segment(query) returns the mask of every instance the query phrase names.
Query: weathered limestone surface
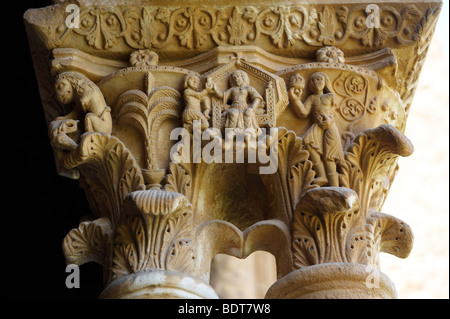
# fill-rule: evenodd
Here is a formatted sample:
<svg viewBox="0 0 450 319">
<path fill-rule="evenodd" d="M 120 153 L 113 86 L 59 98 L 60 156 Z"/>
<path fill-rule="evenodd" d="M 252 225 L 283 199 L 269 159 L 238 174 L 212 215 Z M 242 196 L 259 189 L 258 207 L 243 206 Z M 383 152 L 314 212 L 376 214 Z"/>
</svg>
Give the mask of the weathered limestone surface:
<svg viewBox="0 0 450 319">
<path fill-rule="evenodd" d="M 244 258 L 261 249 L 274 255 L 278 280 L 269 288 L 266 298 L 396 298 L 395 286 L 379 269 L 380 251 L 406 259 L 412 248 L 412 229 L 404 222 L 381 211 L 398 168 L 398 157 L 410 156 L 414 146 L 404 134 L 411 102 L 440 9 L 440 1 L 401 2 L 335 1 L 316 3 L 298 1 L 256 2 L 247 0 L 214 2 L 196 1 L 127 1 L 59 1 L 51 6 L 27 11 L 24 16 L 52 146 L 60 175 L 80 179 L 94 217 L 86 220 L 67 234 L 62 247 L 68 264 L 81 264 L 92 261 L 102 264 L 105 289 L 100 298 L 218 298 L 210 283 L 211 260 L 219 253 Z"/>
</svg>

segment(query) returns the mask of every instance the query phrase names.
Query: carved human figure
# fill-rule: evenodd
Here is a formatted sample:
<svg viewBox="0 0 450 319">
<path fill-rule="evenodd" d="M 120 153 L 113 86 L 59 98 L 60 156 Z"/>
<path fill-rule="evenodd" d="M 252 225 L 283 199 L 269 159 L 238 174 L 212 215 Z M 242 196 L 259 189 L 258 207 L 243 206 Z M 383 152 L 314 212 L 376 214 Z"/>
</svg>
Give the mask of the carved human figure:
<svg viewBox="0 0 450 319">
<path fill-rule="evenodd" d="M 310 154 L 315 169 L 316 175 L 315 184 L 322 186 L 327 184 L 330 186 L 339 186 L 339 176 L 336 168 L 343 162 L 343 154 L 339 132 L 334 119 L 331 109 L 333 104 L 334 94 L 331 88 L 329 77 L 324 72 L 317 72 L 311 75 L 308 84 L 312 93 L 303 104 L 300 98 L 300 94 L 290 90 L 289 96 L 297 115 L 302 118 L 310 116 L 313 122 L 311 126 L 304 135 L 303 142 Z"/>
<path fill-rule="evenodd" d="M 222 98 L 224 102 L 226 115 L 225 128 L 230 128 L 253 129 L 259 133 L 260 129 L 256 119 L 256 114 L 261 113 L 263 98 L 254 87 L 250 86 L 248 74 L 241 70 L 237 70 L 232 72 L 229 78 L 229 89 L 225 91 L 221 92 L 214 85 L 214 90 L 217 97 Z"/>
<path fill-rule="evenodd" d="M 209 127 L 209 123 L 208 121 L 210 118 L 211 102 L 206 89 L 200 91 L 200 77 L 193 74 L 188 74 L 185 79 L 183 95 L 185 106 L 182 116 L 183 126 L 187 129 L 192 132 L 193 124 L 194 120 L 201 120 L 201 129 L 203 130 Z"/>
<path fill-rule="evenodd" d="M 111 134 L 112 126 L 111 109 L 107 105 L 101 92 L 93 82 L 81 74 L 74 72 L 65 72 L 58 75 L 55 82 L 55 87 L 57 99 L 64 104 L 68 104 L 73 102 L 73 108 L 71 112 L 64 116 L 57 117 L 51 124 L 52 135 L 65 134 L 67 130 L 61 127 L 70 124 L 70 131 L 78 130 L 77 123 L 83 119 L 84 132 L 97 132 Z M 54 140 L 55 145 L 59 142 Z M 59 135 L 62 142 L 61 135 Z"/>
</svg>

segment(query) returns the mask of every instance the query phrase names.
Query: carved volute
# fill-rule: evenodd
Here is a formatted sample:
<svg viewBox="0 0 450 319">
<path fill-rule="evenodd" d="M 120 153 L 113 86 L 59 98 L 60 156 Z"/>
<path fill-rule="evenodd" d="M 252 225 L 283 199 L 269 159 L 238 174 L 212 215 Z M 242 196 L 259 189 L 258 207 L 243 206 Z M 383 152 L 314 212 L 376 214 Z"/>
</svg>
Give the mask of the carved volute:
<svg viewBox="0 0 450 319">
<path fill-rule="evenodd" d="M 398 158 L 413 154 L 413 145 L 404 134 L 414 88 L 426 50 L 441 6 L 440 1 L 407 2 L 377 1 L 371 11 L 366 10 L 371 2 L 337 1 L 325 4 L 311 4 L 307 1 L 188 1 L 86 1 L 76 4 L 78 26 L 68 25 L 67 1 L 57 1 L 49 7 L 27 11 L 24 16 L 36 65 L 44 71 L 38 77 L 41 83 L 44 111 L 59 173 L 80 178 L 94 217 L 69 232 L 64 240 L 63 248 L 67 263 L 80 265 L 92 261 L 102 264 L 105 289 L 101 298 L 218 298 L 209 284 L 211 261 L 218 253 L 243 258 L 258 250 L 270 252 L 276 259 L 278 281 L 268 290 L 267 298 L 396 298 L 395 287 L 386 275 L 379 271 L 379 253 L 384 252 L 406 259 L 412 248 L 413 232 L 406 223 L 381 211 L 398 168 Z M 371 289 L 368 276 L 377 274 L 379 289 Z M 51 62 L 41 58 L 43 51 L 51 53 Z"/>
</svg>

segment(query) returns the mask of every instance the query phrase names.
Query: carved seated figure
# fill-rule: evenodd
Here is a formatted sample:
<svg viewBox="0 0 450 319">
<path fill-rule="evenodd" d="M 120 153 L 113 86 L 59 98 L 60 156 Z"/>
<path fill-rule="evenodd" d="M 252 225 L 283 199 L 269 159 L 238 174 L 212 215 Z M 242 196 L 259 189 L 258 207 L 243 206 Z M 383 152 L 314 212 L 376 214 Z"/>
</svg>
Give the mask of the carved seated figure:
<svg viewBox="0 0 450 319">
<path fill-rule="evenodd" d="M 241 70 L 237 70 L 232 72 L 229 79 L 229 89 L 225 91 L 220 91 L 214 86 L 215 95 L 219 98 L 223 99 L 225 107 L 224 111 L 226 116 L 225 124 L 225 128 L 254 129 L 255 133 L 261 131 L 257 122 L 255 115 L 261 113 L 261 109 L 263 100 L 262 96 L 259 94 L 255 88 L 249 85 L 249 78 L 246 72 Z"/>
<path fill-rule="evenodd" d="M 75 72 L 66 72 L 58 75 L 55 82 L 56 95 L 58 100 L 64 104 L 74 103 L 72 111 L 64 116 L 57 117 L 50 125 L 52 131 L 53 141 L 56 148 L 64 150 L 69 150 L 73 149 L 75 144 L 70 141 L 68 137 L 64 138 L 61 134 L 66 135 L 66 133 L 73 132 L 79 130 L 77 123 L 84 118 L 83 124 L 85 132 L 95 132 L 111 134 L 112 126 L 111 109 L 107 105 L 101 92 L 95 84 L 83 75 Z"/>
<path fill-rule="evenodd" d="M 201 120 L 201 129 L 204 130 L 210 126 L 208 121 L 210 117 L 211 103 L 210 99 L 209 99 L 207 90 L 200 91 L 200 78 L 196 75 L 191 74 L 186 76 L 184 86 L 185 89 L 183 93 L 183 96 L 185 104 L 185 108 L 182 115 L 183 126 L 191 132 L 193 128 L 193 122 L 197 120 Z"/>
<path fill-rule="evenodd" d="M 339 176 L 337 168 L 344 160 L 339 131 L 336 125 L 331 109 L 333 104 L 334 96 L 328 76 L 322 72 L 317 72 L 312 74 L 309 80 L 309 87 L 312 93 L 304 103 L 300 100 L 301 93 L 294 85 L 289 91 L 289 96 L 293 107 L 298 117 L 303 117 L 311 116 L 313 123 L 304 135 L 303 140 L 304 144 L 310 155 L 315 169 L 316 175 L 315 183 L 320 186 L 328 185 L 331 186 L 339 186 Z M 291 83 L 296 83 L 295 79 L 291 79 Z"/>
</svg>

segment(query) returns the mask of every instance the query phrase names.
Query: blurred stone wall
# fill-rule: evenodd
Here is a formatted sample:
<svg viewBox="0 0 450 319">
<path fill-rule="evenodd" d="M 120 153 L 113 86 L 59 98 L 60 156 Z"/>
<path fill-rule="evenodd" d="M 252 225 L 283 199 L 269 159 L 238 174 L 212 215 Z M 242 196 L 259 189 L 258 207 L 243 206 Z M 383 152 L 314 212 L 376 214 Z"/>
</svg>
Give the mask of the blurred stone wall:
<svg viewBox="0 0 450 319">
<path fill-rule="evenodd" d="M 409 158 L 400 158 L 400 168 L 383 208 L 383 212 L 396 216 L 410 225 L 415 236 L 413 249 L 409 257 L 403 260 L 387 254 L 381 254 L 381 271 L 388 275 L 396 285 L 399 299 L 418 298 L 449 298 L 449 70 L 448 57 L 445 56 L 440 36 L 434 36 L 419 81 L 419 85 L 412 104 L 406 128 L 406 135 L 412 142 L 414 146 L 414 152 Z"/>
</svg>

